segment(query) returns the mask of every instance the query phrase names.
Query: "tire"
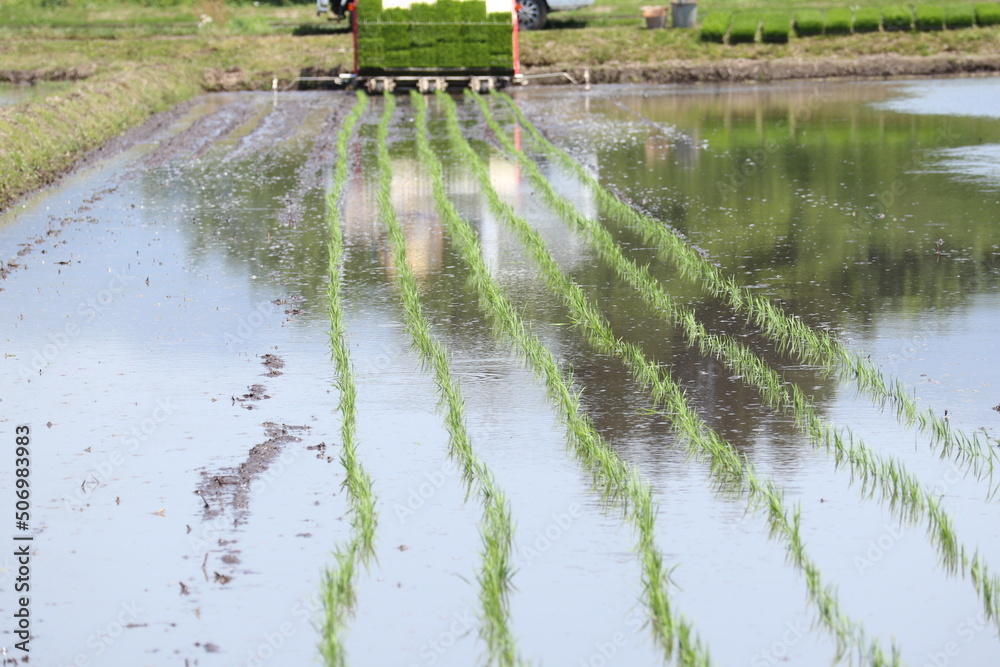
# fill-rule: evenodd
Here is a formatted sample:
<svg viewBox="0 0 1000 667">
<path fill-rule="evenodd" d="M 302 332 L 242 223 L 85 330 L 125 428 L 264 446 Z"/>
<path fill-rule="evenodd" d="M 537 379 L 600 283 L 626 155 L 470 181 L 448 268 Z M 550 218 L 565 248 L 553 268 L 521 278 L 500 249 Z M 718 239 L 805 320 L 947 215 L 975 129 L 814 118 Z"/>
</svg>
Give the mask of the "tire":
<svg viewBox="0 0 1000 667">
<path fill-rule="evenodd" d="M 520 0 L 519 4 L 518 15 L 519 28 L 522 30 L 538 30 L 545 26 L 547 19 L 547 7 L 544 0 Z"/>
</svg>

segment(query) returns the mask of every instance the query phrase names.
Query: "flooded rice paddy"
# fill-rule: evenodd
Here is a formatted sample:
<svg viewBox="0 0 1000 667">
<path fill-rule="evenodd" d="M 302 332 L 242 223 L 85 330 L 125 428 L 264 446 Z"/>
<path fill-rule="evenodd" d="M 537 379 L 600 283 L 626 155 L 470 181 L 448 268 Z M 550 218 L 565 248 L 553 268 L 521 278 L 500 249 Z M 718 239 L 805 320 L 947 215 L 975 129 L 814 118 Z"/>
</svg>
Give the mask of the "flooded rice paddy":
<svg viewBox="0 0 1000 667">
<path fill-rule="evenodd" d="M 550 665 L 793 664 L 993 665 L 1000 658 L 996 451 L 1000 434 L 1000 225 L 1000 86 L 992 79 L 917 82 L 517 90 L 513 106 L 500 96 L 357 101 L 349 92 L 208 95 L 149 125 L 128 150 L 24 201 L 0 218 L 4 354 L 3 433 L 32 426 L 32 662 L 47 665 L 301 665 L 345 660 L 353 665 L 460 665 L 519 662 Z M 13 609 L 15 562 L 0 558 L 0 610 Z M 13 657 L 17 638 L 5 622 L 0 642 Z M 13 487 L 11 467 L 3 465 L 3 488 Z"/>
</svg>

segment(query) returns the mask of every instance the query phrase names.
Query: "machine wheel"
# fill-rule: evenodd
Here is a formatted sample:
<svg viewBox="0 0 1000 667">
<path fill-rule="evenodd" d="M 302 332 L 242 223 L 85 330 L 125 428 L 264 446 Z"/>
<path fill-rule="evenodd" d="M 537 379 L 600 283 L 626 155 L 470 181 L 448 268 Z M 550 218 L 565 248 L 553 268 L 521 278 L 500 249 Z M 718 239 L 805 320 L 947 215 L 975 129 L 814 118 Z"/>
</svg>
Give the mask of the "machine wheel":
<svg viewBox="0 0 1000 667">
<path fill-rule="evenodd" d="M 541 29 L 546 24 L 547 16 L 547 7 L 544 0 L 519 0 L 518 16 L 519 28 L 523 30 L 534 30 Z"/>
</svg>

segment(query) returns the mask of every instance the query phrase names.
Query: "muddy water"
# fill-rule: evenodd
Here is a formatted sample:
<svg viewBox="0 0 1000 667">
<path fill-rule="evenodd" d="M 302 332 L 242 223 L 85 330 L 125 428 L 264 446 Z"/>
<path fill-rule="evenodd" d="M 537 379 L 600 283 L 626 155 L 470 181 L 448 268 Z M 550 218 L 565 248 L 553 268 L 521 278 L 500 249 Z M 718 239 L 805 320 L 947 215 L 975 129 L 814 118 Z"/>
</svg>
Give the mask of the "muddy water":
<svg viewBox="0 0 1000 667">
<path fill-rule="evenodd" d="M 337 127 L 354 100 L 340 93 L 205 96 L 140 137 L 131 149 L 19 204 L 0 219 L 3 318 L 2 431 L 30 422 L 33 428 L 33 659 L 42 664 L 310 664 L 317 661 L 320 584 L 332 550 L 351 538 L 340 467 L 336 377 L 329 359 L 325 204 Z M 995 388 L 1000 236 L 995 221 L 1000 120 L 992 117 L 993 80 L 809 86 L 518 91 L 518 104 L 540 127 L 634 205 L 673 225 L 725 269 L 814 325 L 829 328 L 898 377 L 961 428 L 998 437 L 1000 390 Z M 475 449 L 509 499 L 516 527 L 511 626 L 525 660 L 554 665 L 663 664 L 645 621 L 634 534 L 601 501 L 566 446 L 564 427 L 540 385 L 483 318 L 463 260 L 435 213 L 426 171 L 415 154 L 410 103 L 401 97 L 390 135 L 394 199 L 427 316 L 451 355 Z M 358 450 L 378 497 L 377 561 L 357 578 L 358 604 L 345 640 L 351 665 L 470 665 L 484 661 L 478 636 L 479 502 L 468 498 L 452 460 L 432 378 L 412 349 L 393 276 L 391 253 L 375 204 L 374 131 L 382 106 L 374 99 L 350 148 L 350 178 L 343 203 L 345 320 L 358 382 Z M 805 546 L 848 613 L 886 645 L 895 636 L 908 664 L 932 664 L 942 654 L 968 665 L 994 664 L 1000 649 L 969 584 L 942 572 L 921 526 L 904 525 L 811 447 L 789 416 L 769 411 L 752 389 L 686 344 L 681 334 L 642 304 L 528 184 L 511 160 L 493 149 L 476 105 L 459 102 L 464 133 L 485 153 L 495 188 L 543 235 L 560 265 L 598 301 L 618 333 L 670 367 L 703 417 L 800 505 Z M 431 104 L 431 136 L 444 161 L 449 194 L 480 237 L 491 271 L 542 340 L 572 372 L 586 410 L 608 442 L 652 484 L 659 507 L 656 536 L 676 584 L 672 597 L 720 665 L 829 664 L 835 653 L 780 545 L 741 500 L 717 493 L 706 464 L 691 458 L 619 362 L 593 351 L 511 230 L 492 214 L 474 179 L 448 150 L 441 109 Z M 946 501 L 960 539 L 995 565 L 1000 559 L 995 503 L 983 503 L 984 485 L 937 459 L 925 442 L 839 381 L 791 362 L 697 286 L 681 278 L 630 230 L 614 228 L 617 238 L 712 329 L 736 334 L 814 397 L 824 417 L 849 427 L 877 451 L 897 456 Z M 551 182 L 589 216 L 602 215 L 595 199 L 573 176 L 533 151 Z M 0 610 L 10 609 L 12 561 L 0 559 Z M 502 124 L 512 122 L 501 103 L 492 104 Z M 10 651 L 14 638 L 5 624 L 0 641 Z"/>
</svg>

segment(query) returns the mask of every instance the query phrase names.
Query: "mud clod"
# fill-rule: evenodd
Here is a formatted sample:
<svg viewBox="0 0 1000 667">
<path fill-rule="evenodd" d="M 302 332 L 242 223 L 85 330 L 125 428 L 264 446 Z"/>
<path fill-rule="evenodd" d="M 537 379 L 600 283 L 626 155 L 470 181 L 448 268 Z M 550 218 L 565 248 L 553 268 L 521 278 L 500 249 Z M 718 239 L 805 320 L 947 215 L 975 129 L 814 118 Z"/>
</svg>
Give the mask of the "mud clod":
<svg viewBox="0 0 1000 667">
<path fill-rule="evenodd" d="M 285 367 L 285 363 L 281 358 L 273 354 L 268 353 L 261 356 L 263 365 L 268 369 L 267 377 L 275 377 L 280 375 L 283 373 L 279 370 Z"/>
<path fill-rule="evenodd" d="M 249 506 L 252 483 L 256 477 L 266 471 L 287 444 L 302 441 L 295 433 L 309 430 L 309 426 L 301 426 L 264 422 L 264 426 L 266 439 L 250 448 L 246 459 L 235 468 L 229 468 L 212 473 L 202 472 L 202 483 L 196 491 L 204 500 L 203 516 L 204 520 L 212 520 L 228 509 L 233 511 L 235 526 L 243 522 Z"/>
</svg>

